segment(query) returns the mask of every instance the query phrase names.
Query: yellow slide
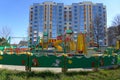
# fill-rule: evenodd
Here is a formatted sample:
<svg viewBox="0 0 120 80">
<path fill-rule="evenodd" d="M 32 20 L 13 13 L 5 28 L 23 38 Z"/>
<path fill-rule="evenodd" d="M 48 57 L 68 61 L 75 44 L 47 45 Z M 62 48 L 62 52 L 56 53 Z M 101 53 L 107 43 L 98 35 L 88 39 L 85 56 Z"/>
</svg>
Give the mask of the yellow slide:
<svg viewBox="0 0 120 80">
<path fill-rule="evenodd" d="M 62 40 L 58 40 L 52 44 L 55 46 L 53 47 L 57 48 L 58 51 L 62 51 L 63 50 L 61 46 L 58 44 L 62 43 Z"/>
<path fill-rule="evenodd" d="M 83 51 L 84 54 L 87 53 L 86 48 L 86 43 L 85 45 L 86 41 L 85 43 L 85 38 L 84 34 L 80 34 L 78 35 L 77 44 L 77 50 L 82 51 Z"/>
<path fill-rule="evenodd" d="M 75 45 L 74 41 L 70 41 L 70 50 L 75 50 Z"/>
<path fill-rule="evenodd" d="M 83 51 L 83 38 L 82 34 L 80 34 L 78 35 L 77 44 L 77 50 L 82 51 Z"/>
</svg>

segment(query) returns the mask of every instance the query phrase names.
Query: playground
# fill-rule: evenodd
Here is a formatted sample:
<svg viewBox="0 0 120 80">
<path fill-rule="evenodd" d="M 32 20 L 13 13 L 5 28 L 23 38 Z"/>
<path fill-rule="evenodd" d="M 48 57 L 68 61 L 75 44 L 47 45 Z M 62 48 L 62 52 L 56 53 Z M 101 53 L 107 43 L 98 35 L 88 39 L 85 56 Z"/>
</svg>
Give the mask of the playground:
<svg viewBox="0 0 120 80">
<path fill-rule="evenodd" d="M 86 69 L 95 69 L 102 68 L 104 69 L 114 67 L 118 67 L 120 64 L 120 40 L 117 41 L 116 48 L 110 47 L 89 47 L 88 44 L 85 33 L 79 33 L 76 40 L 74 40 L 73 36 L 73 32 L 70 30 L 66 30 L 64 34 L 61 34 L 57 36 L 58 37 L 52 39 L 48 37 L 48 33 L 43 33 L 43 37 L 38 37 L 36 42 L 32 42 L 32 41 L 28 39 L 26 47 L 13 45 L 7 46 L 0 46 L 0 64 L 5 65 L 6 65 L 25 66 L 25 70 L 27 71 L 31 71 L 31 68 L 33 67 L 37 67 L 54 68 L 61 68 L 62 72 L 66 72 L 69 69 L 83 68 Z M 10 37 L 7 41 L 10 43 L 11 39 Z"/>
</svg>

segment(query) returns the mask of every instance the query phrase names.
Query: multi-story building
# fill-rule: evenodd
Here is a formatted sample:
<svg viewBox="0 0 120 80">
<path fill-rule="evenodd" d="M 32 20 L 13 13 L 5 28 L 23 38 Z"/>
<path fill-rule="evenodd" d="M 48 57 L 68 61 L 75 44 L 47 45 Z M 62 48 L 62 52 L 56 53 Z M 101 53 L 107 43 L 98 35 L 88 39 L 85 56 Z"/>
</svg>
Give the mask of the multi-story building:
<svg viewBox="0 0 120 80">
<path fill-rule="evenodd" d="M 37 40 L 37 36 L 38 37 L 40 33 L 47 32 L 49 36 L 49 38 L 54 38 L 58 35 L 56 34 L 63 34 L 66 29 L 70 29 L 73 30 L 74 34 L 74 39 L 77 39 L 77 34 L 81 32 L 85 32 L 87 35 L 87 40 L 89 43 L 89 45 L 95 42 L 99 42 L 100 45 L 106 45 L 106 7 L 101 3 L 95 3 L 95 4 L 91 2 L 84 2 L 76 3 L 72 3 L 72 5 L 65 5 L 62 3 L 48 2 L 44 2 L 40 4 L 38 3 L 33 4 L 30 8 L 30 19 L 29 23 L 30 23 L 29 27 L 30 31 L 29 35 L 32 42 L 33 43 Z"/>
</svg>

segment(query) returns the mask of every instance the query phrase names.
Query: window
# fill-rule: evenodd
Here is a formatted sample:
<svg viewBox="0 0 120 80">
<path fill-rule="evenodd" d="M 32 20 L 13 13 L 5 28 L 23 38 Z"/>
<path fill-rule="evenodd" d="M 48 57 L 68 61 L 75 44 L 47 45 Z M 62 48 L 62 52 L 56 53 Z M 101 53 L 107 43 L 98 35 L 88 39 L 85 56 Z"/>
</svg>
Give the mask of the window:
<svg viewBox="0 0 120 80">
<path fill-rule="evenodd" d="M 74 12 L 77 12 L 77 9 L 74 9 Z"/>
<path fill-rule="evenodd" d="M 77 6 L 74 6 L 74 8 L 77 8 Z"/>
<path fill-rule="evenodd" d="M 69 15 L 69 17 L 72 17 L 72 15 Z"/>
<path fill-rule="evenodd" d="M 44 27 L 46 30 L 46 23 Z"/>
<path fill-rule="evenodd" d="M 35 33 L 37 33 L 36 29 L 34 32 Z"/>
<path fill-rule="evenodd" d="M 77 14 L 78 13 L 74 13 L 75 17 Z"/>
<path fill-rule="evenodd" d="M 64 11 L 65 15 L 67 12 L 68 11 Z"/>
<path fill-rule="evenodd" d="M 74 18 L 77 19 L 77 17 Z"/>
<path fill-rule="evenodd" d="M 29 12 L 32 14 L 33 12 L 34 11 Z"/>
<path fill-rule="evenodd" d="M 62 21 L 59 21 L 59 23 L 62 23 Z"/>
<path fill-rule="evenodd" d="M 59 29 L 59 33 L 60 32 L 63 30 Z"/>
<path fill-rule="evenodd" d="M 84 8 L 84 6 L 82 6 L 79 8 L 83 10 Z"/>
<path fill-rule="evenodd" d="M 84 27 L 86 30 L 86 23 Z"/>
<path fill-rule="evenodd" d="M 62 27 L 60 24 L 59 27 Z"/>
<path fill-rule="evenodd" d="M 71 17 L 69 20 L 70 21 L 72 21 Z"/>
<path fill-rule="evenodd" d="M 39 10 L 36 9 L 33 11 L 37 12 Z"/>
<path fill-rule="evenodd" d="M 75 25 L 75 28 L 77 28 L 77 25 Z"/>
<path fill-rule="evenodd" d="M 60 16 L 59 19 L 62 19 Z"/>
<path fill-rule="evenodd" d="M 70 30 L 72 30 L 72 27 L 69 27 Z"/>
<path fill-rule="evenodd" d="M 37 23 L 37 21 L 34 21 L 34 23 Z"/>
<path fill-rule="evenodd" d="M 32 21 L 32 16 L 30 20 Z"/>
<path fill-rule="evenodd" d="M 70 14 L 73 12 L 69 11 Z"/>
<path fill-rule="evenodd" d="M 102 14 L 99 14 L 99 16 L 102 16 Z"/>
<path fill-rule="evenodd" d="M 101 9 L 101 6 L 99 6 L 99 9 Z"/>
<path fill-rule="evenodd" d="M 68 9 L 66 7 L 63 9 Z"/>
<path fill-rule="evenodd" d="M 36 40 L 38 39 L 34 39 L 34 42 L 38 41 Z"/>
<path fill-rule="evenodd" d="M 50 37 L 52 37 L 52 32 L 50 32 Z"/>
<path fill-rule="evenodd" d="M 99 13 L 100 12 L 103 10 L 99 9 Z"/>
<path fill-rule="evenodd" d="M 74 35 L 75 38 L 77 38 L 77 35 Z"/>
<path fill-rule="evenodd" d="M 52 29 L 52 25 L 50 23 L 50 29 Z"/>
<path fill-rule="evenodd" d="M 62 9 L 59 9 L 59 12 L 62 12 Z"/>
<path fill-rule="evenodd" d="M 52 7 L 52 5 L 49 6 Z"/>
<path fill-rule="evenodd" d="M 34 27 L 37 27 L 37 25 L 34 25 Z"/>
<path fill-rule="evenodd" d="M 60 17 L 62 14 L 63 13 L 59 13 Z"/>
<path fill-rule="evenodd" d="M 74 23 L 77 23 L 77 21 L 74 21 Z"/>
<path fill-rule="evenodd" d="M 37 6 L 34 7 L 37 8 Z"/>
<path fill-rule="evenodd" d="M 37 17 L 33 18 L 36 19 L 37 19 Z"/>
<path fill-rule="evenodd" d="M 35 16 L 37 16 L 37 13 L 35 13 Z"/>
<path fill-rule="evenodd" d="M 62 8 L 62 6 L 59 6 L 59 8 Z"/>
<path fill-rule="evenodd" d="M 45 22 L 46 20 L 46 15 L 44 18 Z"/>
<path fill-rule="evenodd" d="M 68 19 L 64 18 L 64 22 L 65 21 Z"/>
<path fill-rule="evenodd" d="M 77 32 L 77 29 L 74 29 L 75 32 Z"/>
</svg>

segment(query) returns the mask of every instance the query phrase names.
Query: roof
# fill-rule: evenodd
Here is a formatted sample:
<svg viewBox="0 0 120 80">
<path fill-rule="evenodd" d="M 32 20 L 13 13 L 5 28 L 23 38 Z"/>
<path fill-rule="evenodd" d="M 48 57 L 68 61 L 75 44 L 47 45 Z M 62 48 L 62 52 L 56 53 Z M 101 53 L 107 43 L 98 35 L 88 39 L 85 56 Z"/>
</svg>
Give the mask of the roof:
<svg viewBox="0 0 120 80">
<path fill-rule="evenodd" d="M 48 36 L 48 33 L 46 32 L 43 33 L 44 36 Z"/>
<path fill-rule="evenodd" d="M 66 34 L 70 34 L 74 32 L 71 30 L 66 30 Z"/>
</svg>

